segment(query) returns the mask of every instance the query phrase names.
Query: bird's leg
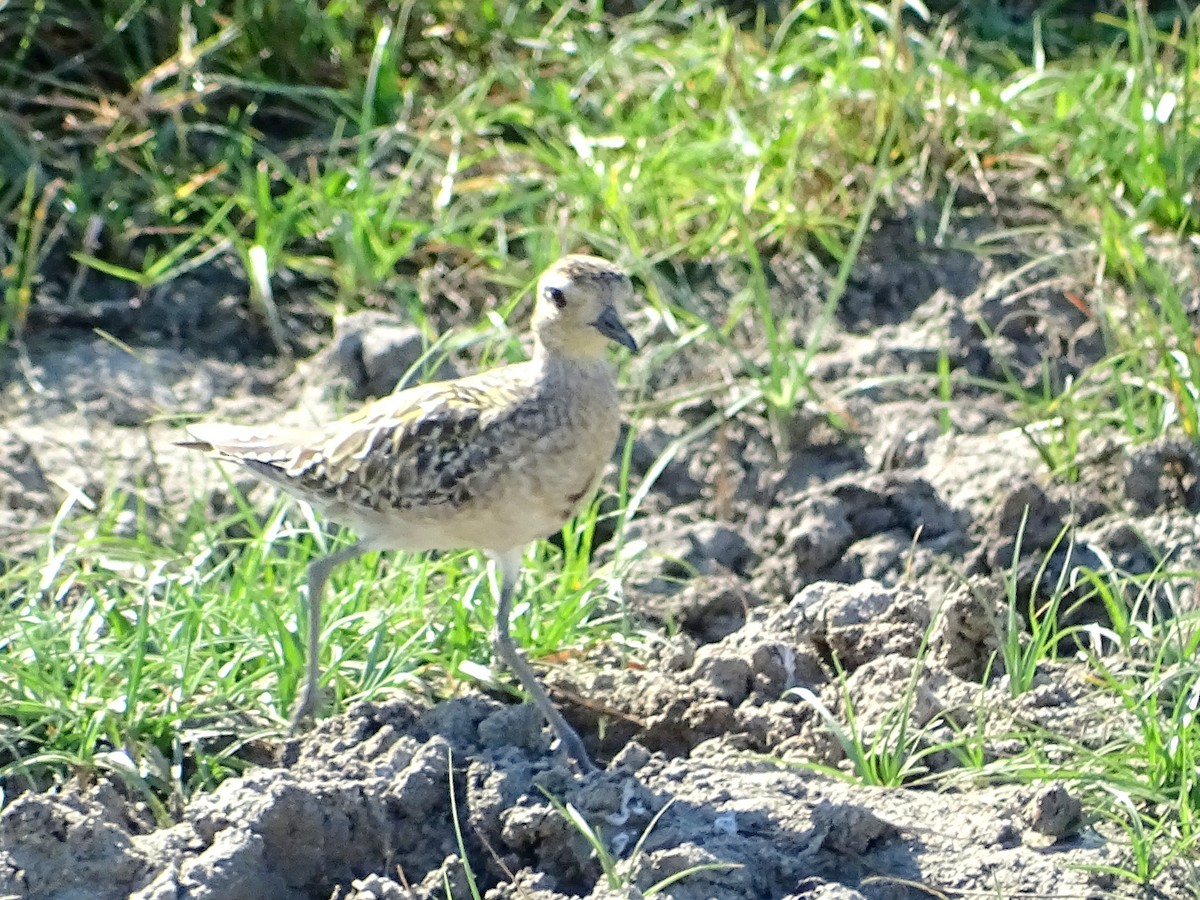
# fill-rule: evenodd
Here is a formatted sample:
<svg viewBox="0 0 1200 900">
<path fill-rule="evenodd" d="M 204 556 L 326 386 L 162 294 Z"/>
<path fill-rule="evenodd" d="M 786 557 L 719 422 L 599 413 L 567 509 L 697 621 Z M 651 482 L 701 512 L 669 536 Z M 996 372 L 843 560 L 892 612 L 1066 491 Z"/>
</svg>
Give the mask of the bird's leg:
<svg viewBox="0 0 1200 900">
<path fill-rule="evenodd" d="M 494 555 L 497 568 L 499 594 L 493 636 L 493 649 L 495 654 L 516 677 L 555 732 L 567 754 L 584 774 L 596 771 L 578 734 L 555 707 L 530 666 L 518 650 L 510 634 L 510 620 L 514 596 L 521 568 L 522 550 Z"/>
<path fill-rule="evenodd" d="M 302 691 L 293 708 L 290 719 L 290 729 L 295 731 L 303 719 L 311 715 L 318 708 L 320 697 L 320 683 L 319 647 L 321 624 L 321 598 L 328 577 L 333 568 L 362 554 L 367 548 L 357 543 L 348 547 L 313 561 L 308 568 L 307 605 L 306 676 Z"/>
</svg>

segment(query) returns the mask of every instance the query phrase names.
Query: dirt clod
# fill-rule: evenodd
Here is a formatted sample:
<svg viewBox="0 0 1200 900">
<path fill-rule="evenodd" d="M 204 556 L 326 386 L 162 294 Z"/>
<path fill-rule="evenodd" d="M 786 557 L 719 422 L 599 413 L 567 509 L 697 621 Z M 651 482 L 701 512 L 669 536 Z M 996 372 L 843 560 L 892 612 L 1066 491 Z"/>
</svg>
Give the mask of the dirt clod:
<svg viewBox="0 0 1200 900">
<path fill-rule="evenodd" d="M 1026 813 L 1031 830 L 1056 839 L 1075 832 L 1081 823 L 1083 810 L 1080 800 L 1069 791 L 1066 786 L 1060 783 L 1054 783 L 1040 788 L 1027 804 Z"/>
</svg>

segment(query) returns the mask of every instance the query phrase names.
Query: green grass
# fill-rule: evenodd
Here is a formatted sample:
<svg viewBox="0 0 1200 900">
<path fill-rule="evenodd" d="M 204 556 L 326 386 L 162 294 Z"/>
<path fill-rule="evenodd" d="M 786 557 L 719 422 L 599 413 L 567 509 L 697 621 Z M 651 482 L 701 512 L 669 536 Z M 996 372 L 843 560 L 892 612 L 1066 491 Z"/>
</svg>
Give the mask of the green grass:
<svg viewBox="0 0 1200 900">
<path fill-rule="evenodd" d="M 806 4 L 777 24 L 731 23 L 722 11 L 654 4 L 641 13 L 616 19 L 592 7 L 506 6 L 498 32 L 453 3 L 437 6 L 421 23 L 368 6 L 344 24 L 333 9 L 302 22 L 266 2 L 236 4 L 233 23 L 220 28 L 210 6 L 185 17 L 190 6 L 108 0 L 104 22 L 72 23 L 75 30 L 96 36 L 120 18 L 130 20 L 123 39 L 111 36 L 89 62 L 115 82 L 109 93 L 54 69 L 32 75 L 46 89 L 66 80 L 66 96 L 29 96 L 17 123 L 60 130 L 69 111 L 89 138 L 78 158 L 26 141 L 41 178 L 62 174 L 77 236 L 88 215 L 101 216 L 108 251 L 98 263 L 145 284 L 168 278 L 186 261 L 216 247 L 263 246 L 271 265 L 325 276 L 344 303 L 388 280 L 396 264 L 422 243 L 445 240 L 497 259 L 520 244 L 544 245 L 561 216 L 571 223 L 566 238 L 645 263 L 760 247 L 804 246 L 839 260 L 853 258 L 857 223 L 870 219 L 871 199 L 894 205 L 899 187 L 914 178 L 933 198 L 1038 174 L 1039 162 L 1072 146 L 1056 195 L 1095 223 L 1095 204 L 1121 214 L 1101 236 L 1112 267 L 1136 263 L 1142 238 L 1129 220 L 1195 232 L 1194 200 L 1184 201 L 1197 166 L 1191 88 L 1181 74 L 1197 62 L 1196 37 L 1160 33 L 1134 10 L 1109 25 L 1112 48 L 1079 65 L 1030 69 L 1010 59 L 980 61 L 991 47 L 971 47 L 962 24 L 896 29 L 883 8 L 849 3 Z M 300 140 L 274 141 L 265 125 L 286 113 Z M 64 41 L 48 13 L 27 43 Z M 133 103 L 137 116 L 112 121 L 102 101 Z M 193 33 L 192 58 L 185 67 L 172 35 Z M 274 18 L 282 27 L 264 36 L 248 23 Z M 148 58 L 170 63 L 147 83 Z M 1142 114 L 1147 102 L 1167 117 L 1164 124 Z M 312 47 L 317 55 L 303 62 L 294 47 Z"/>
<path fill-rule="evenodd" d="M 462 330 L 445 345 L 490 359 L 512 357 L 517 343 L 505 329 L 538 267 L 561 251 L 585 247 L 628 264 L 643 287 L 657 339 L 628 377 L 636 388 L 674 354 L 716 344 L 734 363 L 706 387 L 719 412 L 670 447 L 680 454 L 724 419 L 751 412 L 769 419 L 781 458 L 791 450 L 790 423 L 799 403 L 817 402 L 835 427 L 852 426 L 809 375 L 813 357 L 875 223 L 896 210 L 934 210 L 925 242 L 941 249 L 958 210 L 1053 209 L 1053 224 L 996 230 L 965 249 L 985 257 L 1034 232 L 1061 233 L 1092 294 L 1063 300 L 1083 306 L 1102 334 L 1105 357 L 1063 385 L 1010 372 L 991 383 L 959 373 L 946 353 L 923 374 L 944 432 L 954 427 L 944 408 L 965 393 L 1000 395 L 1038 450 L 1050 479 L 1079 480 L 1097 441 L 1200 435 L 1200 355 L 1188 306 L 1197 273 L 1183 249 L 1200 234 L 1200 14 L 1119 1 L 1088 19 L 1055 2 L 1022 19 L 998 2 L 959 5 L 836 1 L 770 5 L 739 18 L 717 4 L 656 2 L 622 16 L 591 3 L 372 2 L 23 0 L 0 16 L 0 354 L 14 350 L 47 283 L 72 305 L 100 272 L 145 291 L 218 258 L 237 259 L 247 274 L 246 300 L 284 354 L 304 346 L 285 313 L 297 302 L 327 315 L 386 304 L 403 310 L 434 339 L 439 328 L 412 277 L 425 255 L 456 251 L 504 293 L 481 327 Z M 126 499 L 110 496 L 98 510 L 66 509 L 51 529 L 48 549 L 0 573 L 0 775 L 42 782 L 71 766 L 110 768 L 138 786 L 165 818 L 168 805 L 241 769 L 257 736 L 277 733 L 301 672 L 297 597 L 307 560 L 331 539 L 290 506 L 262 521 L 247 502 L 216 523 L 197 505 L 164 530 L 121 523 Z M 1082 576 L 1114 620 L 1104 638 L 1152 670 L 1159 693 L 1093 654 L 1098 682 L 1142 722 L 1129 765 L 1076 746 L 1057 761 L 988 763 L 968 728 L 949 747 L 994 778 L 1074 777 L 1090 787 L 1094 807 L 1127 833 L 1132 855 L 1121 876 L 1146 881 L 1164 858 L 1190 853 L 1195 841 L 1195 642 L 1168 623 L 1128 611 L 1186 576 L 1165 568 L 1140 582 L 1109 572 Z M 334 573 L 324 620 L 327 685 L 337 706 L 399 689 L 447 692 L 489 660 L 490 594 L 477 558 L 455 553 L 435 559 L 368 557 Z M 517 618 L 517 638 L 536 656 L 622 630 L 617 570 L 588 571 L 595 508 L 567 531 L 564 550 L 534 550 L 525 583 L 534 613 Z M 1011 594 L 1003 664 L 1017 693 L 1074 633 L 1056 632 L 1058 606 Z M 889 742 L 873 746 L 848 722 L 840 735 L 865 779 L 905 782 L 929 750 L 900 706 Z M 825 280 L 824 307 L 813 333 L 798 342 L 769 286 L 766 262 L 782 252 Z M 724 310 L 704 308 L 671 281 L 678 266 L 718 259 L 746 286 Z M 648 491 L 622 471 L 617 534 Z M 647 413 L 666 403 L 652 388 L 634 400 Z M 296 277 L 309 286 L 301 293 L 274 289 Z"/>
</svg>

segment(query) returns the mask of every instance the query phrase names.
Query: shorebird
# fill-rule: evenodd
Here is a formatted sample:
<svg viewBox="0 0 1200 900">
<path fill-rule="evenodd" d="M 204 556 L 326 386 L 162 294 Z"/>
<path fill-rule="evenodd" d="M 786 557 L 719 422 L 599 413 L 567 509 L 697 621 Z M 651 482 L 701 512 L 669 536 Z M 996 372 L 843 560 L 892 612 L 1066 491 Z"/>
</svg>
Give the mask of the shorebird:
<svg viewBox="0 0 1200 900">
<path fill-rule="evenodd" d="M 515 676 L 552 727 L 566 753 L 583 772 L 594 770 L 581 738 L 560 714 L 510 636 L 510 617 L 526 546 L 559 530 L 594 491 L 616 443 L 619 427 L 618 394 L 606 350 L 611 341 L 636 352 L 637 346 L 617 311 L 634 297 L 631 281 L 622 269 L 596 256 L 568 255 L 553 263 L 539 278 L 532 324 L 534 343 L 532 359 L 453 380 L 427 384 L 388 395 L 327 426 L 301 430 L 208 423 L 190 425 L 186 446 L 237 463 L 358 534 L 357 543 L 313 561 L 308 567 L 306 681 L 290 718 L 294 729 L 319 703 L 319 646 L 321 597 L 331 569 L 369 550 L 429 551 L 471 548 L 487 552 L 495 566 L 498 600 L 492 643 L 495 654 Z"/>
</svg>

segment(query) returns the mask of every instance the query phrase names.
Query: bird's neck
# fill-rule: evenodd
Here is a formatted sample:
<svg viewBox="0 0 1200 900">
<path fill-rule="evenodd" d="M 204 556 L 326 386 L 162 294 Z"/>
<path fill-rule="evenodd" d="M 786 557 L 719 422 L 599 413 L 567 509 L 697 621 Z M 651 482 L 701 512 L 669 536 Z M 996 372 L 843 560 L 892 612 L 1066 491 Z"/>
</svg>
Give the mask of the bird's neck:
<svg viewBox="0 0 1200 900">
<path fill-rule="evenodd" d="M 548 346 L 537 340 L 534 345 L 533 362 L 545 370 L 566 370 L 573 369 L 596 370 L 608 370 L 610 365 L 602 349 L 598 354 L 592 348 L 588 348 L 588 352 L 572 352 L 574 348 L 553 345 Z"/>
</svg>

